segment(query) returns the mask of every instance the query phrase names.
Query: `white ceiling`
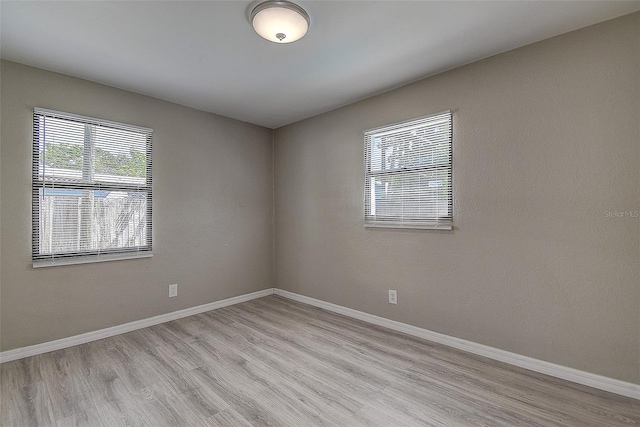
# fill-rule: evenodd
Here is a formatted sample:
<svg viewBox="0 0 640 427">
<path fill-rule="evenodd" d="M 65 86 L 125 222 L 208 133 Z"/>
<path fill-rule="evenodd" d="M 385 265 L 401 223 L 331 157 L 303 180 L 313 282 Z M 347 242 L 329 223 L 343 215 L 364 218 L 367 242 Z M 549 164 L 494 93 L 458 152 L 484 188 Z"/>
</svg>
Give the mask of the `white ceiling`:
<svg viewBox="0 0 640 427">
<path fill-rule="evenodd" d="M 1 29 L 0 54 L 2 58 L 83 78 L 271 128 L 276 128 L 467 63 L 595 23 L 640 10 L 640 1 L 463 1 L 298 1 L 311 17 L 311 27 L 304 39 L 291 44 L 279 45 L 264 40 L 255 34 L 248 20 L 250 9 L 260 1 L 140 2 L 119 1 L 113 2 L 5 1 L 0 2 Z"/>
</svg>

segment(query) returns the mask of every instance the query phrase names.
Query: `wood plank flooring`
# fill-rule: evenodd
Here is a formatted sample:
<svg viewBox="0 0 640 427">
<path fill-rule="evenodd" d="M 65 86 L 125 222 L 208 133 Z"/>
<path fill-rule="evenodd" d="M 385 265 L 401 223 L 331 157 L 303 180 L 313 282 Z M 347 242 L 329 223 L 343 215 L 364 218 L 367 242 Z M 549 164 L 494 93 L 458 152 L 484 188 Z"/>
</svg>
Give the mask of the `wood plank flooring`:
<svg viewBox="0 0 640 427">
<path fill-rule="evenodd" d="M 603 392 L 490 360 L 365 323 L 276 296 L 268 297 L 78 346 L 0 365 L 0 426 L 12 426 L 355 426 L 640 426 L 640 401 Z"/>
</svg>

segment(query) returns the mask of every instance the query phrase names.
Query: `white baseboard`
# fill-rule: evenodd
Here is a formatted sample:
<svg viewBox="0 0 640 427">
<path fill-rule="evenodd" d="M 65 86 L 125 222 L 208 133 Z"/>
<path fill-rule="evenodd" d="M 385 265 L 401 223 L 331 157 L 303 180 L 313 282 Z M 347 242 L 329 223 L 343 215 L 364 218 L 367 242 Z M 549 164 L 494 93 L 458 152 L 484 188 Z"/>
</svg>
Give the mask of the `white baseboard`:
<svg viewBox="0 0 640 427">
<path fill-rule="evenodd" d="M 6 351 L 0 353 L 0 363 L 6 362 L 70 347 L 178 319 L 274 294 L 377 325 L 451 347 L 527 369 L 587 386 L 640 400 L 640 385 L 626 382 L 586 372 L 498 349 L 492 347 L 442 334 L 320 300 L 276 288 L 271 288 L 259 291 L 148 318 L 116 326 L 48 342 Z"/>
<path fill-rule="evenodd" d="M 226 299 L 164 314 L 103 329 L 52 341 L 6 351 L 0 352 L 0 363 L 6 362 L 74 346 L 144 328 L 166 322 L 213 310 L 270 295 L 274 293 L 273 287 L 263 290 Z"/>
<path fill-rule="evenodd" d="M 633 398 L 640 399 L 640 385 L 626 382 L 548 362 L 525 356 L 466 340 L 446 335 L 356 310 L 276 288 L 274 294 L 287 298 L 387 328 L 475 354 L 537 372 L 591 387 L 613 393 Z"/>
</svg>

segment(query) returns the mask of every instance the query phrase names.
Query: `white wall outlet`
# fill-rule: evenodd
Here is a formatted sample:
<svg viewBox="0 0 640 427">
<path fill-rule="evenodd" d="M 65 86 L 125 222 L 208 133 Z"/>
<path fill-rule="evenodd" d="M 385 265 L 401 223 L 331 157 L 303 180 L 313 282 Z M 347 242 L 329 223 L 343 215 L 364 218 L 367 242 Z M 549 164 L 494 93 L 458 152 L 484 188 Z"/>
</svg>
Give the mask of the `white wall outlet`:
<svg viewBox="0 0 640 427">
<path fill-rule="evenodd" d="M 169 285 L 169 297 L 176 297 L 178 293 L 178 284 L 173 284 Z"/>
<path fill-rule="evenodd" d="M 396 304 L 398 303 L 397 298 L 397 290 L 390 290 L 388 291 L 388 295 L 389 303 L 392 304 Z"/>
</svg>

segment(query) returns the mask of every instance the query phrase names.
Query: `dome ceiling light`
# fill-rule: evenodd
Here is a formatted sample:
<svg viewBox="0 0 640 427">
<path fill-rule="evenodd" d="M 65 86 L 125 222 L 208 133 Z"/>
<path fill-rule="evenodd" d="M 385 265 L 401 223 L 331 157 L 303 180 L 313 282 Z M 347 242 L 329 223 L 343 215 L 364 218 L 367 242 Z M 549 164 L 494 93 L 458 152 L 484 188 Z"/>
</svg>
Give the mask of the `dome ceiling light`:
<svg viewBox="0 0 640 427">
<path fill-rule="evenodd" d="M 310 23 L 309 17 L 305 10 L 296 4 L 286 1 L 268 0 L 257 5 L 251 12 L 251 20 L 254 30 L 262 37 L 272 42 L 279 43 L 289 43 L 294 42 L 300 39 L 307 33 Z"/>
</svg>

